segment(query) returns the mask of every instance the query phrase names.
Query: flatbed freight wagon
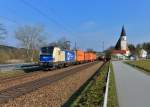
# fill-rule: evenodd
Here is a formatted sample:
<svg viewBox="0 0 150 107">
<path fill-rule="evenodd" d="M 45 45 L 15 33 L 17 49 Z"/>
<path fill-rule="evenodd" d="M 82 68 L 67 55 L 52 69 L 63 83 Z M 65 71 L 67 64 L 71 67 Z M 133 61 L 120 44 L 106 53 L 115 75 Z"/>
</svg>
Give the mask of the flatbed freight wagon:
<svg viewBox="0 0 150 107">
<path fill-rule="evenodd" d="M 48 46 L 46 47 L 42 47 L 40 52 L 39 63 L 41 66 L 46 67 L 51 67 L 60 68 L 71 65 L 84 63 L 87 62 L 94 61 L 96 57 L 96 54 L 91 52 L 85 52 L 81 50 L 74 50 L 76 51 L 68 50 L 62 50 L 58 47 L 52 46 Z"/>
</svg>

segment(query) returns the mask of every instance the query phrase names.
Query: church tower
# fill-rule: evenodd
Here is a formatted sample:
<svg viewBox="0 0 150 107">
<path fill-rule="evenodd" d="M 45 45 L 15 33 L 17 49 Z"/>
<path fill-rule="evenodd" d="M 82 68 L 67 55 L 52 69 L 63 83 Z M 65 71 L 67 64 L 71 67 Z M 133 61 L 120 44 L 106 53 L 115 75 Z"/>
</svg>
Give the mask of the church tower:
<svg viewBox="0 0 150 107">
<path fill-rule="evenodd" d="M 128 57 L 130 54 L 130 52 L 128 48 L 127 38 L 124 26 L 123 25 L 120 36 L 117 42 L 114 50 L 112 50 L 112 58 L 116 60 L 116 59 L 119 60 L 124 60 L 130 58 Z"/>
<path fill-rule="evenodd" d="M 126 34 L 124 26 L 123 25 L 122 29 L 119 40 L 118 41 L 115 47 L 116 50 L 122 50 L 127 51 L 128 49 L 127 41 Z"/>
<path fill-rule="evenodd" d="M 122 29 L 121 34 L 120 36 L 121 40 L 120 46 L 121 44 L 121 50 L 128 50 L 127 45 L 126 33 L 123 25 Z"/>
</svg>

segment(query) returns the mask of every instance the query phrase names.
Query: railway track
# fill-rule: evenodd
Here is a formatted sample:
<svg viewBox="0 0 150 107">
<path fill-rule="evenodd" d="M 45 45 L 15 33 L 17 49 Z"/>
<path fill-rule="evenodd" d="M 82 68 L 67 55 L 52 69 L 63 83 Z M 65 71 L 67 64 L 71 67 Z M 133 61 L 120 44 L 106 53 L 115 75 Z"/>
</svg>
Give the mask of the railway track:
<svg viewBox="0 0 150 107">
<path fill-rule="evenodd" d="M 61 69 L 56 69 L 50 72 L 46 72 L 42 71 L 32 72 L 27 74 L 21 75 L 15 76 L 17 77 L 6 78 L 0 81 L 0 91 L 14 86 L 25 83 L 36 80 L 42 78 L 53 75 L 66 71 L 73 69 L 74 69 L 81 66 L 85 65 L 87 64 L 79 64 L 81 65 L 71 66 Z"/>
<path fill-rule="evenodd" d="M 24 74 L 21 74 L 16 76 L 10 77 L 5 77 L 7 78 L 3 77 L 5 78 L 0 78 L 0 85 L 6 83 L 20 79 L 27 78 L 38 75 L 43 74 L 47 74 L 50 72 L 45 72 L 41 70 L 37 71 Z M 73 68 L 77 66 L 69 66 L 69 67 L 61 69 L 59 70 L 69 70 L 73 69 L 75 69 Z M 83 65 L 79 65 L 76 67 L 81 66 Z M 55 73 L 56 69 L 53 70 Z M 57 70 L 58 70 L 59 69 L 57 69 Z"/>
<path fill-rule="evenodd" d="M 68 76 L 81 71 L 82 70 L 87 69 L 97 63 L 99 62 L 95 62 L 93 63 L 84 64 L 83 66 L 80 66 L 76 68 L 64 71 L 60 73 L 49 76 L 42 78 L 32 81 L 18 85 L 5 89 L 1 91 L 0 92 L 0 104 L 8 102 L 10 100 L 23 95 L 27 93 L 31 92 L 38 89 L 42 87 L 50 84 L 54 82 L 62 79 Z"/>
<path fill-rule="evenodd" d="M 28 77 L 33 76 L 38 74 L 36 73 L 42 73 L 42 71 L 35 71 L 37 72 L 33 72 L 25 74 L 21 74 L 16 76 L 3 78 L 0 78 L 0 84 L 7 82 L 12 81 L 19 79 Z"/>
<path fill-rule="evenodd" d="M 24 65 L 26 64 L 22 65 L 20 64 L 19 66 L 21 67 L 19 68 L 16 67 L 14 70 L 23 70 L 23 71 L 27 70 L 31 71 L 31 72 L 18 75 L 10 77 L 1 77 L 0 80 L 0 84 L 5 82 L 15 80 L 21 78 L 27 77 L 31 75 L 36 75 L 38 71 L 39 72 L 43 69 L 36 64 L 28 64 Z M 9 64 L 11 65 L 0 66 L 0 68 L 3 67 L 4 67 L 4 68 L 8 66 L 8 67 L 11 66 L 15 66 L 17 65 L 13 65 Z M 10 71 L 6 71 L 4 72 L 8 72 Z M 32 71 L 36 71 L 36 72 L 32 72 Z M 36 67 L 36 70 L 35 69 Z"/>
</svg>

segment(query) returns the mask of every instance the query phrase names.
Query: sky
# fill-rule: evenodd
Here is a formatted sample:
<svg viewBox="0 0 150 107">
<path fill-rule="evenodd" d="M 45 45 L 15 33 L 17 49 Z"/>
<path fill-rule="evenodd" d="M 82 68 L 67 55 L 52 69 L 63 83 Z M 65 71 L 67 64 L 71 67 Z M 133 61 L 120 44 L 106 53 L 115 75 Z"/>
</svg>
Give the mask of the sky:
<svg viewBox="0 0 150 107">
<path fill-rule="evenodd" d="M 48 43 L 52 42 L 64 37 L 71 41 L 71 45 L 74 46 L 75 42 L 77 43 L 77 47 L 84 50 L 88 48 L 92 48 L 97 51 L 102 51 L 102 47 L 103 47 L 102 43 L 104 42 L 104 48 L 106 49 L 111 46 L 115 45 L 120 35 L 121 28 L 124 24 L 126 32 L 128 43 L 135 44 L 145 42 L 150 42 L 150 0 L 0 0 L 0 21 L 6 28 L 8 33 L 5 38 L 2 42 L 8 45 L 18 47 L 19 44 L 15 37 L 14 31 L 15 32 L 19 26 L 28 25 L 32 25 L 41 24 L 44 26 L 46 34 L 42 37 L 46 39 Z M 24 1 L 28 3 L 37 8 L 41 12 L 45 14 L 41 14 L 28 5 L 24 3 Z M 46 15 L 47 17 L 43 16 Z"/>
</svg>

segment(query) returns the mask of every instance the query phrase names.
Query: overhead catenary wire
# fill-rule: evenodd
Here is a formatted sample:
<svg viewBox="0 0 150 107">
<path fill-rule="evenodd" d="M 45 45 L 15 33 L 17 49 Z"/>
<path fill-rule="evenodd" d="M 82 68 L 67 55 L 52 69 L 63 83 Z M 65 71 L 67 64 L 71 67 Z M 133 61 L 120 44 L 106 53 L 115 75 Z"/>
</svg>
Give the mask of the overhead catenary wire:
<svg viewBox="0 0 150 107">
<path fill-rule="evenodd" d="M 57 14 L 56 13 L 55 9 L 54 9 L 51 7 L 49 7 L 50 12 L 59 19 L 63 19 L 61 15 Z M 72 27 L 67 24 L 68 25 L 65 24 L 65 25 L 69 30 L 73 31 Z M 64 26 L 64 23 L 62 23 L 63 24 Z"/>
<path fill-rule="evenodd" d="M 38 8 L 27 1 L 25 0 L 20 0 L 23 4 L 31 8 L 38 13 L 47 19 L 51 22 L 57 25 L 58 26 L 64 28 L 62 29 L 68 32 L 69 31 L 70 32 L 65 26 L 61 24 L 56 20 L 45 13 Z"/>
<path fill-rule="evenodd" d="M 16 24 L 19 25 L 19 23 L 17 21 L 4 16 L 0 16 L 0 18 L 8 21 Z"/>
</svg>

